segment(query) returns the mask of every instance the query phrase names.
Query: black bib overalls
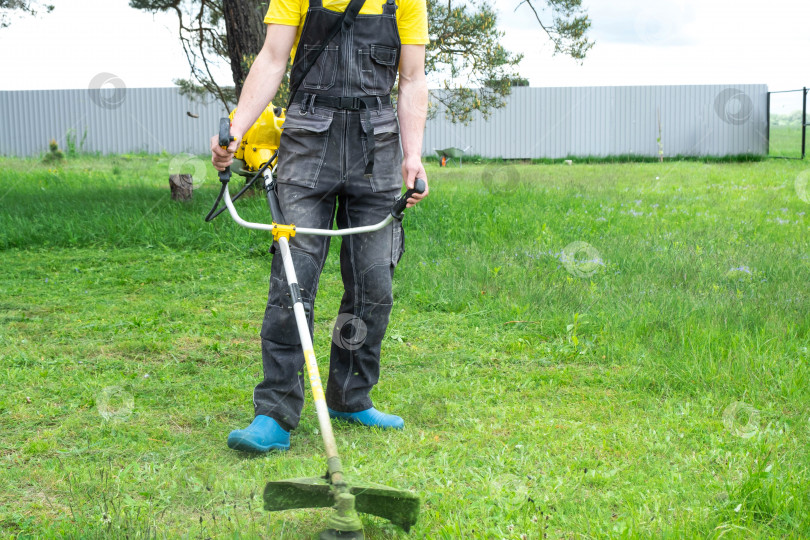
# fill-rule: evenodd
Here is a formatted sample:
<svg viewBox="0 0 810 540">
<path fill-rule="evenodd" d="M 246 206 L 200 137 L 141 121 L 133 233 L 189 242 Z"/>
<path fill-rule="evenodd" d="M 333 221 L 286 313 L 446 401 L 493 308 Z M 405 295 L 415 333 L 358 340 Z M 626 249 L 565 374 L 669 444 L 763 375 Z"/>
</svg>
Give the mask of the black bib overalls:
<svg viewBox="0 0 810 540">
<path fill-rule="evenodd" d="M 358 15 L 350 31 L 339 33 L 323 52 L 302 82 L 287 113 L 279 150 L 278 195 L 285 221 L 302 227 L 331 228 L 334 220 L 340 228 L 371 225 L 385 218 L 402 185 L 399 129 L 396 115 L 390 103 L 390 93 L 398 71 L 400 44 L 394 0 L 367 0 L 384 3 L 382 15 Z M 379 377 L 380 348 L 392 306 L 392 276 L 404 248 L 401 224 L 395 220 L 389 227 L 373 233 L 342 237 L 340 263 L 344 290 L 332 343 L 326 398 L 329 407 L 340 412 L 357 412 L 373 406 L 369 394 Z M 286 430 L 296 428 L 304 400 L 303 358 L 281 257 L 273 257 L 269 295 L 261 332 L 264 379 L 253 391 L 255 414 L 271 416 Z M 311 330 L 313 326 L 313 308 L 319 279 L 329 247 L 328 237 L 296 236 L 289 243 Z M 300 80 L 304 60 L 319 46 L 342 14 L 323 8 L 320 0 L 311 0 L 291 71 L 292 84 Z"/>
</svg>

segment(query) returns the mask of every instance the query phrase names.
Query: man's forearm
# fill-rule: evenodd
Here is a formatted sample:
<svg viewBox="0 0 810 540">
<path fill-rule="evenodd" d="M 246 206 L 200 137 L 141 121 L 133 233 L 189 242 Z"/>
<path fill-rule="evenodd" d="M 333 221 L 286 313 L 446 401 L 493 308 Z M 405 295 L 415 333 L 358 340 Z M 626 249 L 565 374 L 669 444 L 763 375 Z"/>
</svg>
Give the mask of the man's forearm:
<svg viewBox="0 0 810 540">
<path fill-rule="evenodd" d="M 428 90 L 425 76 L 423 72 L 410 77 L 400 76 L 399 93 L 397 110 L 400 126 L 401 138 L 404 158 L 415 157 L 421 157 L 428 102 Z"/>
<path fill-rule="evenodd" d="M 244 83 L 232 124 L 232 132 L 242 135 L 248 130 L 275 96 L 282 79 L 285 73 L 292 43 L 295 36 L 296 28 L 291 26 L 279 25 L 268 25 L 266 43 L 257 56 Z"/>
<path fill-rule="evenodd" d="M 286 65 L 280 69 L 271 60 L 262 50 L 257 56 L 244 83 L 232 124 L 233 131 L 243 135 L 253 124 L 266 107 L 274 98 L 284 74 Z"/>
</svg>

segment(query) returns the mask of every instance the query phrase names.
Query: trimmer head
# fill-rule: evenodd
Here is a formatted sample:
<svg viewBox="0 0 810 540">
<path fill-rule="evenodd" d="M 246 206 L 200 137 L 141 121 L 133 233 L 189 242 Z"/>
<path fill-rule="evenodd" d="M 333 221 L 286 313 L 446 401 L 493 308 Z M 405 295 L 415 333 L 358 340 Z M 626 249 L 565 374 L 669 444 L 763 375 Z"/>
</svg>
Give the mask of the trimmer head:
<svg viewBox="0 0 810 540">
<path fill-rule="evenodd" d="M 362 481 L 349 480 L 348 492 L 355 497 L 355 511 L 374 515 L 387 519 L 407 532 L 417 521 L 419 510 L 419 497 L 409 491 L 395 489 L 384 485 Z M 275 511 L 306 508 L 335 507 L 334 486 L 323 477 L 311 477 L 268 482 L 264 491 L 264 509 L 270 511 Z"/>
</svg>

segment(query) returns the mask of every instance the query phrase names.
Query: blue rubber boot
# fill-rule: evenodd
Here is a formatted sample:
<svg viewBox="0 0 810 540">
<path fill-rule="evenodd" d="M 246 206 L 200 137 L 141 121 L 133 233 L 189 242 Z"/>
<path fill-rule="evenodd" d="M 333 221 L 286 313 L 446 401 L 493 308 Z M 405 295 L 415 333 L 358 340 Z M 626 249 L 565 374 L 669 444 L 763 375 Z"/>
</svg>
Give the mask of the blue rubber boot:
<svg viewBox="0 0 810 540">
<path fill-rule="evenodd" d="M 383 413 L 372 407 L 363 411 L 352 413 L 337 412 L 328 407 L 328 411 L 331 418 L 344 420 L 353 423 L 357 423 L 369 427 L 376 427 L 386 429 L 403 429 L 404 425 L 404 420 L 399 416 Z"/>
<path fill-rule="evenodd" d="M 232 431 L 228 437 L 227 443 L 229 448 L 246 452 L 263 453 L 273 450 L 285 451 L 289 449 L 290 443 L 290 433 L 282 428 L 274 419 L 264 415 L 257 415 L 249 426 L 245 429 Z"/>
</svg>

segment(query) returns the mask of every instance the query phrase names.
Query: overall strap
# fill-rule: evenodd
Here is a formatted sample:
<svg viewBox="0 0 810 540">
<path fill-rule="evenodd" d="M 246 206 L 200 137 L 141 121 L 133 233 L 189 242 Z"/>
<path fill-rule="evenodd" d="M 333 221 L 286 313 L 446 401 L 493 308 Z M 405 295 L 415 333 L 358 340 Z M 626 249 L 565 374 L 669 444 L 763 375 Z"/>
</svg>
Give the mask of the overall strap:
<svg viewBox="0 0 810 540">
<path fill-rule="evenodd" d="M 321 8 L 323 7 L 322 2 L 322 0 L 309 0 L 309 8 Z"/>
<path fill-rule="evenodd" d="M 287 106 L 288 110 L 292 103 L 300 85 L 304 80 L 326 47 L 341 30 L 348 31 L 354 23 L 355 19 L 366 0 L 350 0 L 350 2 L 340 18 L 330 31 L 329 35 L 320 45 L 311 61 L 307 62 L 306 58 L 302 75 L 295 86 L 291 90 Z M 321 0 L 315 0 L 319 5 Z M 313 7 L 312 2 L 309 7 Z"/>
<path fill-rule="evenodd" d="M 383 6 L 383 14 L 388 15 L 395 15 L 396 11 L 398 7 L 395 0 L 388 0 Z"/>
</svg>

